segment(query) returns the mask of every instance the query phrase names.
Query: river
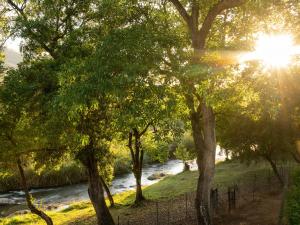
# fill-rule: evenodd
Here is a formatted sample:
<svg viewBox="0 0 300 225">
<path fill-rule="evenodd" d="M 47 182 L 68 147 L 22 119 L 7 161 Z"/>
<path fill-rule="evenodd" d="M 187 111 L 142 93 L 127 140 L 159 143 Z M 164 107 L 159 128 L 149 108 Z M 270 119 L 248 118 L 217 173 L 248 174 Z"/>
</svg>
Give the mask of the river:
<svg viewBox="0 0 300 225">
<path fill-rule="evenodd" d="M 35 204 L 46 205 L 52 205 L 62 207 L 74 202 L 80 201 L 89 200 L 86 182 L 81 184 L 77 184 L 53 188 L 33 189 L 30 192 L 35 200 Z M 163 173 L 167 175 L 174 175 L 179 173 L 183 171 L 183 162 L 180 160 L 169 160 L 168 162 L 161 164 L 156 164 L 146 165 L 143 167 L 142 180 L 142 185 L 145 186 L 151 185 L 160 181 L 160 179 L 154 180 L 149 180 L 148 177 L 156 173 Z M 3 194 L 0 194 L 0 205 L 3 205 L 0 208 L 0 215 L 4 216 L 20 209 L 25 209 L 25 197 L 23 191 L 11 191 Z M 110 187 L 111 193 L 114 194 L 126 191 L 135 189 L 135 179 L 132 173 L 128 173 L 114 178 Z M 191 170 L 196 170 L 197 166 L 194 161 L 191 165 Z M 218 154 L 217 155 L 216 160 L 222 160 L 224 157 Z M 10 203 L 8 204 L 1 204 L 2 203 Z"/>
<path fill-rule="evenodd" d="M 89 200 L 89 197 L 87 191 L 87 186 L 86 182 L 81 184 L 77 184 L 53 188 L 33 189 L 30 192 L 35 200 L 35 204 L 50 205 L 59 205 L 61 206 L 70 204 L 70 203 L 78 201 Z M 179 160 L 171 160 L 162 164 L 157 164 L 145 165 L 143 169 L 142 178 L 142 182 L 143 186 L 151 185 L 159 181 L 159 179 L 155 180 L 149 180 L 148 177 L 156 173 L 163 173 L 167 175 L 174 175 L 182 172 L 183 168 L 183 162 Z M 113 195 L 114 194 L 122 192 L 129 190 L 135 189 L 135 179 L 132 173 L 130 173 L 115 177 L 111 185 L 110 189 Z M 0 202 L 8 202 L 12 205 L 25 205 L 25 197 L 23 191 L 11 191 L 7 193 L 0 194 Z M 197 169 L 195 163 L 192 164 L 192 169 Z"/>
</svg>

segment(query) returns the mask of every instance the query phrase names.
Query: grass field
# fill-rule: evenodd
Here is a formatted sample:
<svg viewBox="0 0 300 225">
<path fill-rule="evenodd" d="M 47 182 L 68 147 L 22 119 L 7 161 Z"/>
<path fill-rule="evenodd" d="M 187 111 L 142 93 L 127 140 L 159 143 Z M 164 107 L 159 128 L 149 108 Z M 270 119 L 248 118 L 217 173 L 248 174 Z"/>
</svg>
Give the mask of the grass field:
<svg viewBox="0 0 300 225">
<path fill-rule="evenodd" d="M 169 176 L 157 183 L 144 188 L 144 195 L 149 200 L 164 200 L 174 198 L 183 194 L 194 191 L 196 188 L 198 173 L 196 170 L 191 172 L 184 172 L 173 176 Z M 235 183 L 246 179 L 256 173 L 266 172 L 270 167 L 264 163 L 253 164 L 248 166 L 235 162 L 223 162 L 216 165 L 216 172 L 214 180 L 214 185 L 222 186 L 231 185 Z M 86 202 L 79 202 L 71 205 L 66 209 L 58 212 L 50 211 L 46 213 L 53 218 L 54 224 L 59 225 L 66 225 L 75 224 L 79 225 L 88 224 L 94 224 L 95 219 L 94 216 L 94 211 L 90 203 Z M 115 219 L 118 215 L 131 214 L 136 213 L 137 209 L 130 206 L 134 200 L 134 191 L 128 191 L 114 196 L 115 202 L 117 203 L 117 207 L 111 209 L 111 212 Z M 0 224 L 6 225 L 29 224 L 36 225 L 45 224 L 37 216 L 30 214 L 20 215 L 0 220 Z"/>
</svg>

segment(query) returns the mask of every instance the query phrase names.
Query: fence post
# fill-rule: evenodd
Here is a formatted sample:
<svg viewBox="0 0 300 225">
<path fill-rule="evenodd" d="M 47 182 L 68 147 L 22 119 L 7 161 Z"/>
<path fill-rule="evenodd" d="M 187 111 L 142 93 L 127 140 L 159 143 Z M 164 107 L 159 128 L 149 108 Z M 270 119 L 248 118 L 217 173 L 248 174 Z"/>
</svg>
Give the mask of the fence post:
<svg viewBox="0 0 300 225">
<path fill-rule="evenodd" d="M 234 186 L 233 191 L 233 208 L 236 209 L 236 186 Z"/>
<path fill-rule="evenodd" d="M 169 222 L 167 224 L 169 225 L 170 223 L 170 205 L 168 205 L 168 210 L 167 208 L 168 211 L 167 212 L 168 216 L 167 214 L 168 218 L 167 221 Z"/>
<path fill-rule="evenodd" d="M 187 220 L 188 214 L 188 201 L 187 192 L 185 195 L 185 202 L 186 216 L 185 214 Z"/>
<path fill-rule="evenodd" d="M 255 192 L 256 184 L 256 180 L 257 176 L 256 178 L 256 173 L 254 174 L 253 183 L 252 195 L 252 199 L 254 202 L 255 198 Z"/>
<path fill-rule="evenodd" d="M 158 214 L 158 202 L 156 202 L 156 219 L 157 225 L 159 225 Z"/>
<path fill-rule="evenodd" d="M 268 185 L 271 186 L 271 170 L 269 168 L 268 173 Z"/>
<path fill-rule="evenodd" d="M 229 214 L 231 211 L 231 196 L 230 187 L 228 187 L 228 206 Z"/>
<path fill-rule="evenodd" d="M 219 197 L 218 188 L 216 188 L 216 208 L 218 211 L 219 201 Z"/>
</svg>

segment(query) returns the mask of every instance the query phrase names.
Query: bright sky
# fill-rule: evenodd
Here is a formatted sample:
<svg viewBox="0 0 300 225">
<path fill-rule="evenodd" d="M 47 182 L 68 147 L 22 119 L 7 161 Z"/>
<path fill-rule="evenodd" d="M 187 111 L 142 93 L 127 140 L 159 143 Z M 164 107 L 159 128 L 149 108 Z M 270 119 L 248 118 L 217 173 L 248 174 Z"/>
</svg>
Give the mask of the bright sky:
<svg viewBox="0 0 300 225">
<path fill-rule="evenodd" d="M 22 62 L 22 58 L 19 47 L 20 45 L 21 39 L 19 38 L 15 38 L 17 39 L 8 39 L 5 44 L 4 54 L 5 56 L 4 64 L 9 67 L 16 67 L 18 63 Z"/>
<path fill-rule="evenodd" d="M 21 38 L 17 38 L 13 39 L 8 39 L 5 44 L 5 48 L 6 47 L 15 51 L 19 53 L 20 51 L 19 52 L 19 47 L 21 42 Z"/>
</svg>

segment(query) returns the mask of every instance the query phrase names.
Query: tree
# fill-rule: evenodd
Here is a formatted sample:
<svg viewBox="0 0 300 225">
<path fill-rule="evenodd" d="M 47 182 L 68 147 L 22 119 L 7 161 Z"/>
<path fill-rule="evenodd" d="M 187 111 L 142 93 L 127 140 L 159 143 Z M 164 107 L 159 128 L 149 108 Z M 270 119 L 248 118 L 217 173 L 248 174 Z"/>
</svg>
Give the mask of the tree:
<svg viewBox="0 0 300 225">
<path fill-rule="evenodd" d="M 71 66 L 72 59 L 77 62 L 86 57 L 89 50 L 92 50 L 91 40 L 101 34 L 101 32 L 97 32 L 92 35 L 91 28 L 94 20 L 97 29 L 98 22 L 102 20 L 96 17 L 100 15 L 96 13 L 91 13 L 91 1 L 24 1 L 20 3 L 14 1 L 8 0 L 6 6 L 15 14 L 11 14 L 14 18 L 10 32 L 24 40 L 22 48 L 25 55 L 25 59 L 30 63 L 34 61 L 40 61 L 44 58 L 49 59 L 55 66 L 49 69 L 55 81 L 54 85 L 46 84 L 45 88 L 41 93 L 50 98 L 41 98 L 35 106 L 39 116 L 41 116 L 39 121 L 43 121 L 43 127 L 47 134 L 47 138 L 54 147 L 49 155 L 62 154 L 62 152 L 70 150 L 71 142 L 78 132 L 74 132 L 72 137 L 65 144 L 59 140 L 67 140 L 62 135 L 66 134 L 66 130 L 74 131 L 74 122 L 74 118 L 68 119 L 68 115 L 60 113 L 60 107 L 56 107 L 58 102 L 59 90 L 64 90 L 60 87 L 58 78 L 61 71 L 60 70 L 65 65 Z M 114 224 L 114 223 L 105 203 L 104 198 L 103 190 L 98 167 L 98 151 L 101 157 L 105 157 L 105 153 L 107 149 L 106 143 L 99 145 L 98 138 L 94 134 L 91 138 L 87 136 L 95 127 L 92 128 L 81 134 L 80 138 L 84 143 L 80 145 L 80 150 L 85 152 L 85 154 L 79 154 L 78 148 L 74 148 L 88 172 L 89 184 L 89 194 L 97 215 L 98 224 Z M 92 116 L 97 115 L 96 119 L 102 118 L 103 113 L 97 113 L 96 110 L 91 110 L 88 116 L 84 118 L 76 124 L 77 128 L 82 129 L 91 124 Z M 42 77 L 37 77 L 37 82 L 41 81 L 43 74 L 38 71 L 30 71 L 34 74 Z M 78 115 L 84 116 L 90 106 L 89 104 L 81 115 L 77 110 Z M 57 117 L 61 116 L 62 120 L 58 123 Z M 41 112 L 41 105 L 45 106 L 42 114 Z M 64 111 L 70 114 L 69 110 Z"/>
<path fill-rule="evenodd" d="M 284 186 L 284 179 L 280 174 L 278 168 L 278 163 L 282 163 L 288 161 L 297 154 L 297 148 L 295 145 L 299 139 L 298 135 L 299 119 L 298 104 L 299 98 L 297 94 L 299 90 L 297 86 L 299 79 L 296 73 L 300 68 L 296 65 L 292 65 L 288 68 L 281 69 L 271 68 L 267 69 L 259 63 L 250 63 L 246 65 L 241 75 L 243 82 L 240 82 L 246 91 L 245 96 L 250 96 L 246 102 L 241 102 L 233 106 L 227 105 L 223 110 L 228 113 L 223 115 L 223 120 L 219 124 L 218 135 L 220 141 L 220 145 L 230 151 L 232 156 L 247 162 L 261 159 L 265 160 L 269 163 L 280 183 Z M 234 96 L 236 91 L 231 91 Z"/>
<path fill-rule="evenodd" d="M 116 126 L 123 139 L 127 139 L 127 144 L 132 160 L 132 171 L 136 179 L 136 196 L 135 203 L 137 204 L 144 200 L 141 181 L 144 152 L 141 140 L 151 127 L 154 131 L 157 128 L 162 130 L 166 125 L 171 112 L 175 101 L 167 85 L 169 81 L 164 81 L 160 71 L 163 60 L 165 50 L 170 48 L 176 44 L 176 38 L 171 41 L 173 36 L 168 37 L 159 30 L 153 17 L 150 21 L 147 19 L 136 24 L 134 23 L 127 27 L 112 31 L 103 41 L 103 42 L 97 50 L 95 57 L 98 65 L 102 64 L 106 66 L 94 68 L 96 72 L 95 76 L 104 76 L 108 77 L 106 81 L 102 80 L 102 82 L 107 82 L 106 87 L 106 93 L 111 93 L 115 98 L 115 112 Z M 146 6 L 142 10 L 148 11 Z M 142 13 L 141 17 L 147 13 Z"/>
<path fill-rule="evenodd" d="M 0 116 L 0 122 L 2 129 L 0 135 L 1 148 L 0 149 L 0 159 L 3 164 L 13 165 L 17 167 L 19 171 L 22 188 L 25 194 L 27 205 L 31 212 L 42 218 L 48 225 L 52 225 L 53 223 L 52 219 L 45 213 L 33 204 L 23 167 L 24 159 L 29 157 L 39 151 L 45 151 L 44 147 L 45 145 L 43 137 L 39 132 L 38 128 L 32 119 L 32 117 L 28 115 L 30 103 L 28 104 L 25 97 L 29 90 L 23 95 L 18 95 L 20 91 L 27 91 L 24 89 L 19 89 L 20 87 L 18 78 L 20 73 L 16 70 L 12 70 L 6 75 L 0 90 L 0 103 L 1 107 Z"/>
<path fill-rule="evenodd" d="M 216 146 L 215 131 L 215 114 L 213 109 L 207 98 L 205 93 L 200 94 L 197 88 L 199 81 L 186 78 L 181 78 L 180 83 L 185 91 L 182 93 L 184 93 L 186 105 L 190 112 L 190 119 L 193 137 L 197 154 L 197 159 L 199 171 L 199 175 L 195 205 L 197 213 L 197 219 L 200 224 L 212 224 L 210 209 L 210 191 L 212 180 L 214 175 Z M 216 17 L 226 10 L 240 6 L 246 2 L 245 0 L 223 0 L 211 3 L 198 1 L 188 1 L 188 5 L 178 0 L 169 0 L 176 9 L 186 25 L 190 36 L 191 44 L 194 52 L 190 63 L 195 66 L 200 65 L 203 58 L 203 54 L 207 48 L 207 40 L 210 34 L 213 24 L 216 20 Z M 189 6 L 189 10 L 185 9 Z M 204 81 L 200 79 L 200 83 Z"/>
</svg>

